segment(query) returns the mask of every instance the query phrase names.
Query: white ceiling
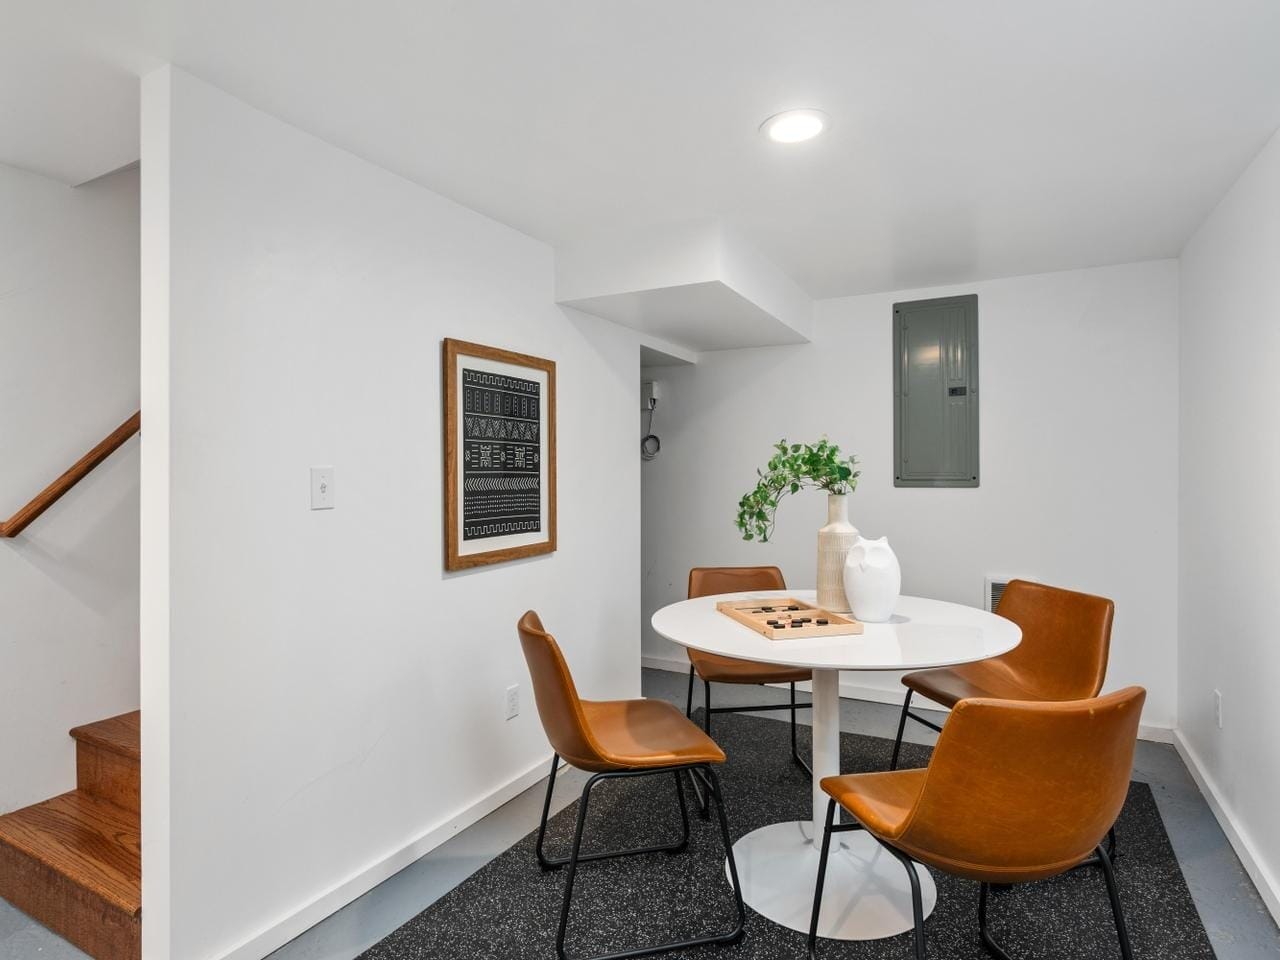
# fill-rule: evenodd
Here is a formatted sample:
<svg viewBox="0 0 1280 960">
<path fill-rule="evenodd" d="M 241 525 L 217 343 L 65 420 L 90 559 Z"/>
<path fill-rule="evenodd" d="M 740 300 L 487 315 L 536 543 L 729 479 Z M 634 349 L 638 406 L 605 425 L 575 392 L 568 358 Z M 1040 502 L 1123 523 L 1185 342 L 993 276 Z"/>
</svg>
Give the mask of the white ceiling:
<svg viewBox="0 0 1280 960">
<path fill-rule="evenodd" d="M 583 235 L 696 218 L 722 218 L 815 296 L 831 296 L 1176 255 L 1193 229 L 1280 123 L 1280 3 L 1275 0 L 812 0 L 456 0 L 218 0 L 5 0 L 0 42 L 0 160 L 77 183 L 137 157 L 136 77 L 168 59 L 257 106 L 541 239 L 563 244 Z M 781 146 L 763 140 L 756 128 L 767 115 L 795 106 L 819 106 L 832 116 L 830 132 L 809 144 Z"/>
</svg>

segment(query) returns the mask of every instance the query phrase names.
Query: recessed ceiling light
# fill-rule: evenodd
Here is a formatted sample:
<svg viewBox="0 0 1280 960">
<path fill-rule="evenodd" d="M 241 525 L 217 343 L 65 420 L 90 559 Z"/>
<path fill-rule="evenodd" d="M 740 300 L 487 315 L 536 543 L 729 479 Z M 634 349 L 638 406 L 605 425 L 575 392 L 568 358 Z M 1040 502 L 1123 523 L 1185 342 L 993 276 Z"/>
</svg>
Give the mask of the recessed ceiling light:
<svg viewBox="0 0 1280 960">
<path fill-rule="evenodd" d="M 781 112 L 770 117 L 760 126 L 760 131 L 770 139 L 780 143 L 794 143 L 809 140 L 822 133 L 828 122 L 828 114 L 816 109 L 797 109 Z"/>
</svg>

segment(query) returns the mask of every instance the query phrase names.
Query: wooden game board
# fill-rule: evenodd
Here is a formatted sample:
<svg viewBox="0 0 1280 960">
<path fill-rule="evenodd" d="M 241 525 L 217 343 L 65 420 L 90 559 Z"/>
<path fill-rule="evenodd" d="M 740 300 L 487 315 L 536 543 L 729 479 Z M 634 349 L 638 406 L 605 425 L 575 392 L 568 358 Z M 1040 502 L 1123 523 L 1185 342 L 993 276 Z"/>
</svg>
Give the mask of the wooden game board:
<svg viewBox="0 0 1280 960">
<path fill-rule="evenodd" d="M 850 616 L 832 613 L 808 603 L 791 598 L 778 597 L 717 602 L 716 607 L 719 612 L 743 624 L 771 640 L 820 637 L 863 634 L 863 624 Z M 792 626 L 799 621 L 802 626 Z"/>
</svg>

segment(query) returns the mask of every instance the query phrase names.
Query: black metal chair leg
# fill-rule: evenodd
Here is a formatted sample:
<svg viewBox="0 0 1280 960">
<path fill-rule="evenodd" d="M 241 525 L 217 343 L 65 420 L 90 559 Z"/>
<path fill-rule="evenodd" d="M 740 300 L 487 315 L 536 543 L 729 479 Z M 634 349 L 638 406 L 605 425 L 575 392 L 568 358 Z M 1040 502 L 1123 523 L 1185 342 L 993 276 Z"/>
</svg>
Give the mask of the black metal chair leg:
<svg viewBox="0 0 1280 960">
<path fill-rule="evenodd" d="M 593 960 L 622 960 L 709 944 L 733 943 L 742 937 L 745 926 L 745 910 L 730 835 L 722 790 L 714 771 L 708 764 L 698 768 L 707 777 L 709 797 L 715 798 L 719 816 L 721 837 L 725 846 L 731 884 L 734 892 L 737 920 L 730 932 L 615 952 L 599 956 Z M 572 896 L 578 865 L 594 857 L 581 855 L 581 847 L 590 797 L 594 786 L 603 779 L 660 774 L 667 771 L 654 770 L 597 773 L 583 787 L 570 856 L 556 940 L 557 956 L 562 960 L 569 960 L 564 947 L 572 903 Z M 682 814 L 686 813 L 683 800 L 683 791 L 679 775 L 684 768 L 674 770 Z M 686 842 L 688 822 L 687 814 L 684 819 Z"/>
<path fill-rule="evenodd" d="M 677 854 L 686 849 L 690 838 L 690 825 L 683 789 L 679 779 L 685 767 L 672 771 L 676 779 L 677 797 L 682 819 L 682 832 L 680 838 L 674 842 L 614 851 L 602 851 L 578 856 L 578 862 L 585 862 L 651 853 Z M 559 756 L 555 756 L 545 798 L 535 851 L 540 866 L 543 871 L 557 870 L 569 864 L 572 857 L 550 858 L 544 853 L 544 842 Z M 588 786 L 600 779 L 620 776 L 616 773 L 596 774 L 589 782 Z M 645 770 L 633 775 L 649 775 L 660 771 Z"/>
<path fill-rule="evenodd" d="M 690 782 L 693 788 L 699 812 L 700 819 L 707 821 L 710 817 L 710 807 L 709 788 L 705 793 L 697 768 L 689 768 L 689 774 Z M 710 729 L 710 685 L 709 681 L 704 681 L 704 729 L 709 735 Z M 686 716 L 691 718 L 695 673 L 695 669 L 691 664 L 688 687 Z"/>
<path fill-rule="evenodd" d="M 711 732 L 711 686 L 710 681 L 704 680 L 704 730 L 709 736 Z"/>
<path fill-rule="evenodd" d="M 990 884 L 984 882 L 980 884 L 979 905 L 978 910 L 979 930 L 983 946 L 990 954 L 1000 960 L 1010 960 L 1010 958 L 995 940 L 990 935 L 987 924 L 987 906 Z"/>
<path fill-rule="evenodd" d="M 797 713 L 798 705 L 796 699 L 796 688 L 794 680 L 790 685 L 790 695 L 791 749 L 793 761 L 805 771 L 808 776 L 812 778 L 812 768 L 799 753 L 797 737 Z"/>
<path fill-rule="evenodd" d="M 903 705 L 892 755 L 890 770 L 896 770 L 903 739 L 906 722 L 913 693 L 913 690 L 908 689 Z"/>
<path fill-rule="evenodd" d="M 1126 960 L 1132 960 L 1132 951 L 1109 855 L 1100 845 L 1097 852 L 1098 859 L 1102 868 L 1113 913 L 1122 956 Z"/>
<path fill-rule="evenodd" d="M 708 795 L 709 791 L 704 791 L 704 785 L 696 768 L 692 768 L 688 770 L 690 782 L 693 788 L 700 819 L 709 821 L 710 815 L 710 799 Z"/>
<path fill-rule="evenodd" d="M 914 949 L 916 960 L 926 960 L 923 907 L 921 885 L 914 863 L 910 857 L 893 847 L 882 842 L 881 846 L 892 854 L 906 869 L 911 887 L 914 935 Z"/>
<path fill-rule="evenodd" d="M 573 887 L 579 862 L 582 837 L 592 787 L 598 782 L 600 775 L 596 774 L 588 780 L 582 792 L 570 856 L 556 940 L 557 955 L 562 960 L 567 960 L 564 945 L 571 906 Z"/>
<path fill-rule="evenodd" d="M 544 855 L 543 846 L 549 815 L 549 811 L 560 759 L 558 754 L 553 754 L 547 788 L 544 801 L 536 845 L 536 853 L 539 864 L 543 871 L 558 869 L 557 865 L 548 860 Z"/>
<path fill-rule="evenodd" d="M 1133 956 L 1110 858 L 1103 846 L 1099 845 L 1096 849 L 1095 854 L 1087 863 L 1101 867 L 1104 876 L 1111 905 L 1123 960 L 1132 960 Z M 1012 960 L 1009 956 L 990 934 L 987 924 L 987 901 L 990 884 L 984 883 L 980 886 L 979 909 L 979 927 L 983 946 L 997 960 Z"/>
<path fill-rule="evenodd" d="M 796 689 L 795 682 L 791 681 L 789 685 L 790 689 L 790 724 L 791 746 L 792 754 L 794 758 L 798 759 L 797 740 L 797 733 L 796 726 L 797 722 L 796 707 Z"/>
<path fill-rule="evenodd" d="M 711 708 L 711 682 L 704 679 L 704 717 L 702 725 L 707 735 L 711 734 L 711 717 L 713 713 L 762 712 L 789 709 L 791 726 L 791 750 L 794 761 L 812 778 L 812 769 L 798 751 L 797 710 L 810 708 L 811 704 L 797 702 L 795 682 L 790 682 L 790 699 L 789 703 L 734 706 Z M 698 799 L 700 814 L 704 819 L 709 818 L 709 810 L 707 806 L 705 784 L 700 782 L 698 775 L 691 769 L 691 781 Z M 691 718 L 696 669 L 691 663 L 686 696 L 686 717 Z"/>
<path fill-rule="evenodd" d="M 817 930 L 818 925 L 832 830 L 836 807 L 835 799 L 831 799 L 828 803 L 826 818 L 815 890 L 814 901 L 808 938 L 808 955 L 811 960 L 815 960 L 816 956 Z"/>
<path fill-rule="evenodd" d="M 710 814 L 708 798 L 704 794 L 702 786 L 698 778 L 696 768 L 688 768 L 690 782 L 694 792 L 700 818 L 704 820 L 709 819 Z M 689 673 L 686 704 L 686 717 L 691 718 L 694 687 L 695 681 L 696 669 L 691 663 Z"/>
<path fill-rule="evenodd" d="M 1107 853 L 1110 861 L 1114 862 L 1117 857 L 1116 849 L 1117 843 L 1114 826 L 1108 831 L 1107 838 Z M 1083 869 L 1093 867 L 1101 866 L 1100 858 L 1096 854 L 1078 864 L 1074 869 Z"/>
<path fill-rule="evenodd" d="M 731 884 L 734 892 L 737 917 L 737 924 L 733 931 L 710 942 L 731 943 L 741 938 L 745 928 L 745 908 L 727 818 L 723 794 L 718 777 L 712 767 L 706 766 L 706 771 L 717 806 L 722 839 L 725 849 Z"/>
<path fill-rule="evenodd" d="M 690 833 L 690 824 L 688 810 L 682 782 L 681 771 L 677 770 L 673 774 L 682 823 L 682 841 L 679 845 L 666 848 L 662 851 L 669 855 L 675 855 L 687 850 Z"/>
</svg>

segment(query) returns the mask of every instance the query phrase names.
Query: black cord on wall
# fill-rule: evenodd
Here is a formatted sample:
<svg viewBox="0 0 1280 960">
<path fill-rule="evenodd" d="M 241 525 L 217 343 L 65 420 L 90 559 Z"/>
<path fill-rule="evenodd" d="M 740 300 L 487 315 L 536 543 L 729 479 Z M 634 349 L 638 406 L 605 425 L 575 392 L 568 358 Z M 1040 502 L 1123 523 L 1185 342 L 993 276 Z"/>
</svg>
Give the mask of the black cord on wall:
<svg viewBox="0 0 1280 960">
<path fill-rule="evenodd" d="M 660 439 L 652 432 L 654 412 L 657 404 L 657 398 L 649 398 L 649 415 L 647 433 L 641 440 L 641 453 L 643 461 L 652 461 L 658 456 L 661 446 Z"/>
</svg>

